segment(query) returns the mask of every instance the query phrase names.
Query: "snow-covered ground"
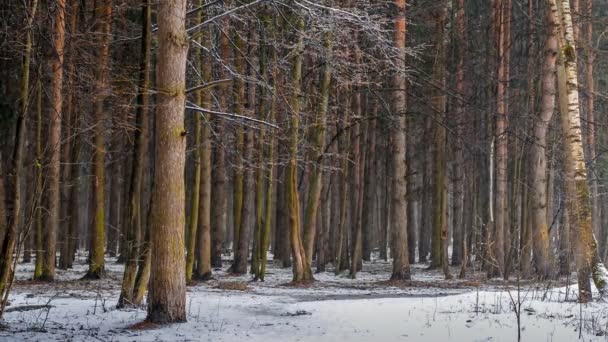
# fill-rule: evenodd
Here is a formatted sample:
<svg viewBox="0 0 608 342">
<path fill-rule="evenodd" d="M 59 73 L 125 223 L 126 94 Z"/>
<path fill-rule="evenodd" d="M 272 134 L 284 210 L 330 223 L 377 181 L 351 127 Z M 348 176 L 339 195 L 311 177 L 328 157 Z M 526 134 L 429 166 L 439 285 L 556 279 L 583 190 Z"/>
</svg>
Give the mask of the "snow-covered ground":
<svg viewBox="0 0 608 342">
<path fill-rule="evenodd" d="M 385 282 L 390 274 L 390 264 L 379 261 L 364 264 L 364 271 L 354 280 L 328 272 L 315 275 L 317 282 L 307 287 L 294 287 L 287 285 L 291 276 L 291 270 L 270 267 L 266 283 L 249 282 L 250 276 L 235 277 L 216 270 L 214 280 L 188 287 L 187 312 L 189 322 L 144 330 L 135 330 L 128 327 L 145 319 L 145 308 L 117 310 L 115 306 L 119 291 L 123 267 L 108 259 L 108 277 L 101 281 L 78 280 L 87 270 L 82 257 L 72 270 L 59 272 L 56 284 L 43 284 L 30 282 L 32 264 L 20 265 L 9 309 L 30 305 L 51 305 L 50 309 L 6 312 L 5 317 L 5 330 L 0 330 L 0 341 L 245 341 L 489 341 L 517 341 L 517 321 L 510 296 L 517 302 L 518 291 L 513 285 L 508 289 L 498 281 L 489 285 L 474 281 L 445 281 L 440 273 L 424 270 L 424 264 L 414 267 L 414 282 L 405 287 Z M 526 284 L 519 293 L 522 305 L 521 324 L 522 341 L 573 341 L 581 338 L 586 341 L 608 341 L 603 334 L 608 328 L 608 304 L 597 302 L 582 306 L 574 302 L 576 289 L 564 287 L 549 288 L 543 285 Z M 244 283 L 248 288 L 244 291 L 219 289 L 232 282 Z"/>
</svg>

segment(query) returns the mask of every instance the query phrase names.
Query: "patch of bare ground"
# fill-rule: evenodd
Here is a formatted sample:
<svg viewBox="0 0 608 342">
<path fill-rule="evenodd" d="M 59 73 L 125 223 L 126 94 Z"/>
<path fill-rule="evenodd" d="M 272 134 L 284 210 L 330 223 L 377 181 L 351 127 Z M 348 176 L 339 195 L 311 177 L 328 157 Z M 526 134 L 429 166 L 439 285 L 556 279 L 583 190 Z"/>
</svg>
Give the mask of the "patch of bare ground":
<svg viewBox="0 0 608 342">
<path fill-rule="evenodd" d="M 249 286 L 244 282 L 236 282 L 230 281 L 232 282 L 219 282 L 215 288 L 223 290 L 242 291 L 247 291 L 249 290 Z"/>
<path fill-rule="evenodd" d="M 481 284 L 481 282 L 473 280 L 467 281 L 423 281 L 411 280 L 407 281 L 393 280 L 388 280 L 384 281 L 379 281 L 374 283 L 374 285 L 381 287 L 413 288 L 426 288 L 449 289 L 462 289 L 479 287 Z"/>
<path fill-rule="evenodd" d="M 138 331 L 151 330 L 157 329 L 163 326 L 160 325 L 147 320 L 144 320 L 144 321 L 136 323 L 127 327 L 128 330 Z"/>
<path fill-rule="evenodd" d="M 307 280 L 309 281 L 305 281 L 289 282 L 280 284 L 280 286 L 285 287 L 292 288 L 309 289 L 317 287 L 316 285 L 320 283 L 314 280 Z"/>
</svg>

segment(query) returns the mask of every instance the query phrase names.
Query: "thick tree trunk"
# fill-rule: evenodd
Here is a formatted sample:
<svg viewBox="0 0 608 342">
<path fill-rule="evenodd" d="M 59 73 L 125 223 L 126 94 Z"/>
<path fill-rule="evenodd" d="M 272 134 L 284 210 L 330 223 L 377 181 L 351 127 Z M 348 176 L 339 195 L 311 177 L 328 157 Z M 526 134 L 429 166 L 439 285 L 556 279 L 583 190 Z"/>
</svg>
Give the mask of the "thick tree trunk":
<svg viewBox="0 0 608 342">
<path fill-rule="evenodd" d="M 555 83 L 557 54 L 558 50 L 555 24 L 549 19 L 549 31 L 544 48 L 545 54 L 543 70 L 541 110 L 534 124 L 534 140 L 530 147 L 530 171 L 531 197 L 530 201 L 531 207 L 530 215 L 534 257 L 537 274 L 544 279 L 552 276 L 553 268 L 550 252 L 548 224 L 547 219 L 547 143 L 547 133 L 550 121 L 555 108 L 555 100 L 556 90 Z"/>
<path fill-rule="evenodd" d="M 244 201 L 244 156 L 245 134 L 243 125 L 237 125 L 235 135 L 235 150 L 233 172 L 233 183 L 232 181 L 233 193 L 232 201 L 233 207 L 233 248 L 234 262 L 231 270 L 236 273 L 244 273 L 247 271 L 235 271 L 234 266 L 243 258 L 239 249 L 240 239 L 240 230 L 242 226 L 242 213 L 248 209 L 243 209 Z M 244 31 L 244 25 L 237 23 L 234 28 L 233 48 L 235 72 L 242 76 L 237 78 L 233 84 L 233 94 L 234 98 L 233 109 L 234 113 L 238 115 L 243 115 L 245 98 L 245 70 L 246 70 L 244 53 L 245 49 L 245 43 L 241 36 L 243 33 L 238 31 Z M 246 269 L 246 256 L 244 263 Z"/>
<path fill-rule="evenodd" d="M 312 260 L 314 249 L 315 238 L 317 227 L 317 214 L 319 207 L 323 181 L 322 160 L 325 141 L 326 126 L 331 78 L 331 69 L 329 61 L 332 54 L 332 40 L 330 31 L 326 31 L 323 35 L 323 44 L 324 58 L 326 61 L 323 65 L 320 76 L 319 95 L 319 101 L 317 106 L 311 134 L 312 146 L 311 160 L 313 164 L 310 177 L 310 183 L 308 189 L 307 202 L 304 223 L 304 246 L 308 264 L 312 266 Z"/>
<path fill-rule="evenodd" d="M 99 41 L 101 46 L 98 57 L 97 81 L 95 85 L 93 118 L 94 122 L 94 148 L 93 175 L 92 179 L 94 215 L 93 222 L 90 230 L 91 246 L 89 264 L 89 269 L 85 277 L 89 279 L 99 279 L 103 275 L 105 266 L 104 251 L 105 238 L 104 234 L 105 224 L 105 137 L 106 131 L 105 126 L 106 116 L 104 108 L 104 103 L 109 91 L 109 84 L 108 80 L 110 51 L 109 47 L 111 38 L 112 0 L 105 0 L 102 6 L 96 7 L 96 18 L 99 22 L 99 27 L 97 31 L 100 35 Z"/>
<path fill-rule="evenodd" d="M 504 12 L 511 13 L 507 9 L 507 0 L 494 0 L 495 10 L 494 8 L 498 59 L 497 70 L 496 113 L 494 138 L 496 147 L 494 165 L 495 165 L 494 224 L 491 241 L 493 249 L 493 254 L 491 260 L 492 265 L 490 275 L 495 276 L 499 275 L 505 278 L 508 276 L 506 268 L 506 251 L 505 247 L 508 243 L 506 236 L 507 227 L 506 226 L 507 219 L 508 157 L 508 137 L 507 133 L 506 90 L 508 86 L 507 71 L 506 36 L 507 38 L 506 26 L 506 20 L 511 20 Z"/>
<path fill-rule="evenodd" d="M 339 221 L 337 229 L 335 251 L 336 251 L 335 274 L 338 275 L 343 269 L 344 259 L 345 251 L 344 246 L 347 239 L 347 210 L 349 202 L 350 189 L 348 180 L 350 176 L 349 167 L 350 150 L 348 146 L 350 143 L 350 131 L 346 130 L 342 135 L 342 139 L 340 142 L 340 148 L 342 152 L 342 158 L 343 158 L 341 167 L 342 173 L 340 179 L 340 196 Z M 348 95 L 349 91 L 348 86 L 344 85 L 342 93 L 344 101 L 342 110 L 344 110 L 342 127 L 347 127 L 349 120 L 349 106 Z"/>
<path fill-rule="evenodd" d="M 240 221 L 240 227 L 236 246 L 234 263 L 231 271 L 236 274 L 243 274 L 247 273 L 248 257 L 252 231 L 255 225 L 255 175 L 252 167 L 247 167 L 243 173 L 243 181 L 242 211 Z M 252 128 L 248 128 L 244 136 L 244 150 L 243 159 L 248 162 L 252 160 L 254 140 Z"/>
<path fill-rule="evenodd" d="M 142 203 L 145 156 L 147 152 L 149 123 L 148 112 L 149 99 L 148 90 L 150 85 L 151 43 L 151 30 L 152 0 L 142 0 L 142 31 L 141 54 L 139 77 L 139 86 L 137 99 L 136 120 L 135 143 L 130 185 L 127 208 L 128 213 L 125 230 L 126 234 L 126 261 L 121 292 L 117 307 L 134 304 L 134 294 L 138 262 L 141 257 L 140 252 L 140 246 L 143 240 L 142 213 Z"/>
<path fill-rule="evenodd" d="M 361 214 L 363 199 L 363 179 L 365 169 L 363 166 L 365 162 L 365 151 L 362 145 L 362 141 L 365 141 L 365 128 L 363 123 L 359 122 L 353 128 L 353 135 L 351 135 L 352 157 L 352 175 L 351 179 L 353 196 L 351 202 L 351 228 L 350 271 L 351 278 L 356 278 L 356 272 L 362 267 L 361 253 L 362 227 L 362 214 Z M 355 83 L 351 89 L 352 93 L 351 97 L 352 101 L 351 105 L 353 118 L 360 120 L 362 113 L 362 103 L 361 99 L 360 86 Z M 361 62 L 361 52 L 358 46 L 359 42 L 359 33 L 355 30 L 352 37 L 355 47 L 353 54 L 353 64 L 358 66 Z"/>
<path fill-rule="evenodd" d="M 582 142 L 580 109 L 578 94 L 577 65 L 576 46 L 574 41 L 572 20 L 569 1 L 563 0 L 558 5 L 557 0 L 550 0 L 550 14 L 557 25 L 559 47 L 561 51 L 561 61 L 558 67 L 558 78 L 562 124 L 564 137 L 566 172 L 567 176 L 565 193 L 568 206 L 570 227 L 576 227 L 578 235 L 575 259 L 577 264 L 577 271 L 579 290 L 579 301 L 588 302 L 592 296 L 590 289 L 589 278 L 592 277 L 601 296 L 605 294 L 608 274 L 598 255 L 597 245 L 592 230 L 591 202 Z"/>
<path fill-rule="evenodd" d="M 211 223 L 212 247 L 211 259 L 212 267 L 222 268 L 222 249 L 224 241 L 224 234 L 227 224 L 227 201 L 226 178 L 226 169 L 225 152 L 223 142 L 225 131 L 224 123 L 222 118 L 213 120 L 216 139 L 214 147 L 214 154 L 212 176 L 212 194 Z M 230 23 L 229 17 L 224 17 L 221 22 L 222 33 L 220 35 L 219 40 L 220 58 L 225 64 L 228 60 L 230 55 L 230 48 L 228 34 Z M 218 100 L 220 109 L 226 112 L 228 107 L 227 100 L 229 85 L 221 85 L 218 91 Z M 224 80 L 226 73 L 222 65 L 218 69 L 218 77 Z"/>
<path fill-rule="evenodd" d="M 595 96 L 594 71 L 595 51 L 593 47 L 595 43 L 593 39 L 593 0 L 586 0 L 585 13 L 586 53 L 587 55 L 585 67 L 586 73 L 586 88 L 585 92 L 586 96 L 586 107 L 587 115 L 586 119 L 587 127 L 587 137 L 588 159 L 590 163 L 591 172 L 589 172 L 589 178 L 592 206 L 591 204 L 593 227 L 593 233 L 600 237 L 599 246 L 599 250 L 600 256 L 604 256 L 606 252 L 606 244 L 608 237 L 608 227 L 601 227 L 601 208 L 598 195 L 598 186 L 597 171 L 595 166 L 597 157 L 596 148 L 596 127 L 597 123 L 595 119 Z"/>
<path fill-rule="evenodd" d="M 190 283 L 192 279 L 195 260 L 195 248 L 199 233 L 198 231 L 199 223 L 199 211 L 203 210 L 200 203 L 201 193 L 201 153 L 202 119 L 200 113 L 195 113 L 194 150 L 194 176 L 191 193 L 191 198 L 190 202 L 191 208 L 188 226 L 186 260 L 186 282 Z M 196 105 L 202 106 L 200 91 L 196 95 Z M 196 62 L 197 70 L 200 70 L 200 55 L 197 51 Z M 197 249 L 202 250 L 201 245 Z"/>
<path fill-rule="evenodd" d="M 19 259 L 20 230 L 21 226 L 20 220 L 22 207 L 21 192 L 24 150 L 26 138 L 26 121 L 29 103 L 29 80 L 32 43 L 32 26 L 38 4 L 36 0 L 33 0 L 28 9 L 29 13 L 26 17 L 26 38 L 23 65 L 23 73 L 21 77 L 20 112 L 18 116 L 12 160 L 12 169 L 9 175 L 9 192 L 11 196 L 10 200 L 13 204 L 12 211 L 8 213 L 8 222 L 5 222 L 6 216 L 4 184 L 0 185 L 0 201 L 4 201 L 0 209 L 1 220 L 0 218 L 0 226 L 7 227 L 4 236 L 0 236 L 0 320 L 8 301 L 9 292 L 14 278 L 16 264 L 13 263 L 13 253 Z M 59 54 L 63 52 L 63 28 L 55 26 L 55 42 L 61 46 L 55 46 Z M 65 3 L 58 2 L 57 15 L 56 19 L 64 22 Z M 61 63 L 54 64 L 55 67 L 62 68 Z M 0 174 L 4 171 L 0 162 Z M 0 182 L 4 183 L 4 179 L 0 177 Z"/>
<path fill-rule="evenodd" d="M 201 145 L 196 148 L 200 148 L 201 177 L 200 186 L 200 192 L 197 234 L 190 237 L 198 239 L 196 254 L 197 258 L 196 278 L 202 280 L 207 280 L 211 278 L 212 270 L 212 240 L 211 227 L 212 165 L 211 161 L 212 155 L 210 121 L 211 120 L 197 112 L 197 119 L 201 127 Z M 211 81 L 212 75 L 212 64 L 202 58 L 209 58 L 210 54 L 201 54 L 198 61 L 201 66 L 203 79 L 207 83 Z M 208 90 L 201 93 L 199 93 L 200 99 L 199 105 L 203 108 L 209 108 L 211 105 L 211 94 Z M 204 32 L 202 39 L 202 43 L 205 47 L 210 45 L 210 32 Z M 202 21 L 202 14 L 199 14 L 199 22 Z M 203 5 L 202 1 L 199 1 L 199 6 Z M 220 255 L 220 265 L 221 263 L 221 253 Z"/>
<path fill-rule="evenodd" d="M 269 248 L 271 232 L 273 221 L 273 197 L 275 177 L 275 131 L 271 130 L 266 142 L 265 128 L 262 128 L 258 137 L 259 141 L 258 170 L 256 208 L 256 228 L 257 254 L 252 257 L 258 260 L 254 272 L 255 278 L 264 282 L 267 263 L 267 253 Z M 270 87 L 274 89 L 277 75 L 276 62 L 276 50 L 269 48 L 268 35 L 273 32 L 273 25 L 268 13 L 265 13 L 263 25 L 260 31 L 259 60 L 259 73 L 264 77 L 268 77 Z M 264 119 L 275 122 L 276 104 L 275 96 L 271 95 L 269 100 L 266 87 L 260 85 L 259 89 L 261 101 L 257 102 L 260 119 Z M 268 152 L 266 157 L 264 149 L 264 143 L 268 143 Z M 265 162 L 269 163 L 267 170 L 263 167 Z M 271 65 L 268 73 L 269 56 Z M 267 179 L 266 184 L 263 178 Z"/>
<path fill-rule="evenodd" d="M 53 281 L 55 274 L 56 252 L 56 245 L 60 210 L 60 158 L 61 118 L 63 98 L 62 92 L 63 76 L 63 65 L 65 34 L 65 0 L 60 0 L 56 2 L 55 16 L 55 22 L 53 30 L 53 43 L 55 48 L 54 55 L 51 64 L 52 75 L 51 86 L 51 106 L 49 134 L 47 144 L 50 148 L 49 170 L 47 172 L 47 181 L 48 209 L 46 226 L 43 235 L 43 240 L 46 246 L 44 251 L 41 276 L 39 280 Z"/>
<path fill-rule="evenodd" d="M 391 280 L 410 280 L 410 273 L 407 244 L 407 206 L 406 197 L 407 193 L 406 176 L 406 120 L 405 116 L 406 106 L 406 80 L 401 74 L 402 70 L 397 70 L 397 75 L 393 76 L 392 83 L 393 91 L 391 97 L 391 109 L 393 116 L 393 126 L 391 130 L 391 151 L 392 159 L 391 168 L 392 172 L 391 205 L 391 228 L 393 232 L 395 249 L 390 252 L 393 256 L 393 268 Z M 396 8 L 393 39 L 394 47 L 404 55 L 406 33 L 405 0 L 395 0 L 394 4 Z M 395 61 L 398 68 L 403 68 L 405 64 L 403 59 L 399 59 Z"/>
<path fill-rule="evenodd" d="M 237 155 L 237 167 L 235 178 L 235 195 L 234 199 L 235 211 L 239 206 L 241 210 L 240 216 L 235 214 L 235 228 L 239 225 L 235 233 L 235 257 L 232 272 L 238 274 L 247 273 L 248 258 L 252 233 L 255 228 L 255 172 L 249 165 L 253 162 L 254 133 L 251 128 L 244 129 L 240 126 L 237 130 L 237 154 L 238 154 L 238 145 L 242 140 L 241 155 Z M 253 78 L 253 68 L 257 63 L 253 54 L 246 59 L 252 63 L 245 63 L 246 44 L 257 44 L 257 32 L 249 30 L 248 41 L 244 41 L 240 38 L 235 39 L 237 47 L 235 61 L 237 71 L 241 70 L 241 75 L 247 75 Z M 252 85 L 245 86 L 244 79 L 238 79 L 235 86 L 236 100 L 241 99 L 241 103 L 247 103 L 244 114 L 250 117 L 254 117 L 256 97 L 255 93 L 256 87 Z M 241 105 L 236 104 L 237 112 L 243 109 Z M 236 190 L 238 183 L 242 183 L 240 190 Z M 244 26 L 245 31 L 249 28 Z M 249 166 L 244 167 L 245 163 Z"/>
<path fill-rule="evenodd" d="M 532 260 L 532 232 L 531 211 L 532 211 L 529 186 L 525 186 L 522 190 L 521 207 L 520 233 L 519 244 L 519 266 L 520 276 L 527 277 L 531 274 Z M 536 108 L 536 101 L 537 89 L 536 82 L 537 80 L 535 70 L 537 70 L 537 65 L 536 58 L 537 54 L 536 35 L 536 21 L 534 20 L 535 10 L 535 0 L 528 0 L 528 53 L 529 55 L 527 69 L 527 90 L 528 94 L 527 99 L 527 109 L 529 117 L 534 117 Z M 527 165 L 531 162 L 529 158 L 524 161 L 527 170 L 523 173 L 524 180 L 524 184 L 528 185 L 531 176 L 527 169 Z M 528 148 L 529 144 L 525 144 L 525 148 Z"/>
<path fill-rule="evenodd" d="M 439 123 L 435 129 L 434 146 L 434 195 L 433 202 L 434 206 L 433 221 L 433 231 L 432 240 L 433 248 L 431 268 L 438 267 L 442 267 L 446 278 L 451 278 L 448 265 L 447 247 L 449 243 L 448 234 L 448 194 L 447 157 L 446 153 L 447 145 L 447 133 L 445 125 L 447 97 L 443 90 L 446 84 L 446 59 L 447 47 L 446 32 L 447 7 L 444 1 L 437 10 L 435 14 L 436 18 L 436 55 L 433 70 L 433 79 L 438 88 L 434 90 L 432 106 L 434 112 L 433 115 L 438 115 Z"/>
<path fill-rule="evenodd" d="M 78 169 L 72 165 L 78 165 L 77 159 L 79 154 L 74 151 L 78 147 L 77 142 L 78 136 L 77 132 L 73 134 L 73 129 L 78 127 L 77 111 L 75 109 L 75 87 L 74 82 L 75 58 L 75 35 L 78 30 L 76 25 L 77 23 L 79 4 L 77 0 L 70 1 L 70 31 L 71 37 L 69 47 L 69 62 L 67 68 L 67 90 L 65 110 L 66 117 L 64 124 L 65 129 L 63 155 L 64 162 L 62 192 L 62 213 L 64 229 L 59 262 L 59 267 L 63 269 L 67 269 L 72 267 L 71 249 L 73 242 L 73 229 L 71 216 L 75 213 L 71 206 L 73 202 L 71 198 L 74 193 L 71 189 L 76 186 L 75 182 Z"/>
<path fill-rule="evenodd" d="M 300 99 L 302 72 L 302 57 L 304 50 L 304 39 L 303 41 L 304 22 L 303 18 L 294 14 L 293 19 L 295 42 L 295 55 L 293 59 L 291 71 L 291 81 L 292 93 L 290 102 L 291 110 L 290 117 L 289 140 L 289 159 L 286 176 L 287 196 L 287 200 L 289 211 L 289 217 L 290 237 L 293 260 L 293 283 L 313 281 L 313 277 L 301 236 L 300 222 L 300 210 L 299 197 L 297 185 L 298 151 L 298 137 L 300 109 L 301 108 Z"/>
<path fill-rule="evenodd" d="M 158 93 L 156 120 L 156 158 L 154 185 L 152 192 L 151 239 L 152 256 L 151 263 L 150 286 L 148 298 L 148 320 L 159 324 L 186 321 L 186 297 L 184 239 L 185 207 L 184 175 L 186 134 L 184 126 L 185 86 L 185 77 L 188 43 L 185 30 L 186 0 L 159 2 L 157 12 L 165 14 L 158 17 L 158 65 L 156 79 Z"/>
<path fill-rule="evenodd" d="M 451 263 L 456 266 L 463 262 L 466 236 L 466 230 L 464 222 L 464 200 L 463 196 L 464 190 L 464 160 L 463 145 L 465 118 L 465 65 L 464 60 L 467 49 L 466 32 L 465 4 L 463 0 L 457 0 L 456 17 L 456 35 L 458 60 L 456 67 L 456 92 L 458 97 L 455 101 L 456 109 L 456 118 L 454 119 L 456 127 L 456 140 L 454 144 L 455 153 L 453 205 L 453 249 Z"/>
</svg>

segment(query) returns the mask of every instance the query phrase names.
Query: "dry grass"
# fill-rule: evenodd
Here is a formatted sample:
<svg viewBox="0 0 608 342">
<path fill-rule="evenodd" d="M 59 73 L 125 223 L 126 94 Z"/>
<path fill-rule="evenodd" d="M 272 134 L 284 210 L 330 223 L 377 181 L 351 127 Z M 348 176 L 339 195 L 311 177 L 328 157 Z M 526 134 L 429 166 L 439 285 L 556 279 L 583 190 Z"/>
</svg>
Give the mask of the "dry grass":
<svg viewBox="0 0 608 342">
<path fill-rule="evenodd" d="M 217 286 L 215 287 L 218 289 L 224 290 L 243 291 L 248 291 L 249 289 L 248 285 L 246 283 L 242 282 L 219 282 Z"/>
<path fill-rule="evenodd" d="M 147 330 L 151 330 L 156 329 L 160 327 L 160 325 L 149 321 L 148 320 L 144 320 L 144 321 L 136 323 L 127 327 L 127 329 L 132 330 L 138 331 Z"/>
</svg>

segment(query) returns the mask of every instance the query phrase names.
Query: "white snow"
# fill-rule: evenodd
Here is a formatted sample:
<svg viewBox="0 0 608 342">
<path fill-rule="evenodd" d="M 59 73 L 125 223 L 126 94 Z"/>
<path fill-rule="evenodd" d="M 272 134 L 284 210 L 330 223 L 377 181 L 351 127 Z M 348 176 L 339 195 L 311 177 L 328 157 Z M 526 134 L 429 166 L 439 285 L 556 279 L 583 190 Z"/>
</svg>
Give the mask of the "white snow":
<svg viewBox="0 0 608 342">
<path fill-rule="evenodd" d="M 286 286 L 291 276 L 291 270 L 270 267 L 266 283 L 249 282 L 247 291 L 220 290 L 216 287 L 221 282 L 249 281 L 250 276 L 232 276 L 215 271 L 215 281 L 188 287 L 187 304 L 188 322 L 146 330 L 131 330 L 127 327 L 146 319 L 145 308 L 117 310 L 115 306 L 119 291 L 123 267 L 108 260 L 108 278 L 98 282 L 76 280 L 86 272 L 85 260 L 80 260 L 71 271 L 59 271 L 57 284 L 42 284 L 26 281 L 32 265 L 19 266 L 17 283 L 11 296 L 11 308 L 27 305 L 51 304 L 53 308 L 19 312 L 7 312 L 5 318 L 6 330 L 0 330 L 0 341 L 252 341 L 470 341 L 517 341 L 517 325 L 508 291 L 501 285 L 475 287 L 439 288 L 426 285 L 447 285 L 438 272 L 422 271 L 422 265 L 414 269 L 414 278 L 429 283 L 414 283 L 418 286 L 400 288 L 379 282 L 389 278 L 390 264 L 379 261 L 364 264 L 364 272 L 355 280 L 329 272 L 315 275 L 317 282 L 306 288 Z M 606 336 L 596 336 L 604 333 L 608 324 L 608 306 L 600 301 L 582 306 L 573 301 L 576 288 L 534 288 L 529 286 L 521 289 L 522 307 L 522 341 L 573 341 L 578 339 L 581 326 L 583 340 L 606 341 Z M 510 293 L 517 301 L 517 289 L 511 288 Z"/>
</svg>

